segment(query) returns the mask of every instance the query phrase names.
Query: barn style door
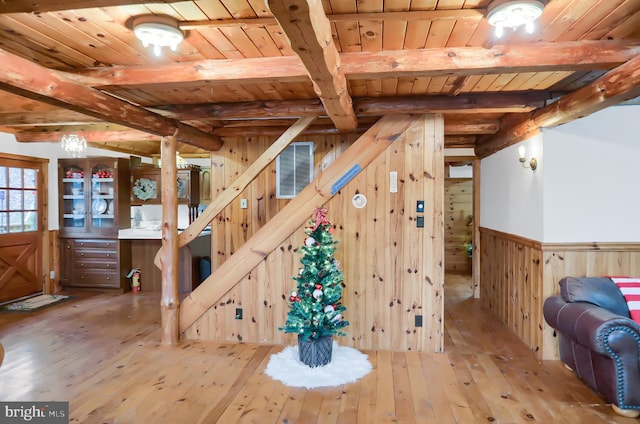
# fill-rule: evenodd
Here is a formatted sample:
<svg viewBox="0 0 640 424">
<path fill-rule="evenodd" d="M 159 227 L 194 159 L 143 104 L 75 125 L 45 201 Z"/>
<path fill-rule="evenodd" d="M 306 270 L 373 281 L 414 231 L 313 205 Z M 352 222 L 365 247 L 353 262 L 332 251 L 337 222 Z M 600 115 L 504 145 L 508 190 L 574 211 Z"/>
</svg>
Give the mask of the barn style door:
<svg viewBox="0 0 640 424">
<path fill-rule="evenodd" d="M 0 303 L 43 292 L 42 260 L 42 181 L 41 162 L 33 162 L 26 160 L 0 157 Z"/>
</svg>

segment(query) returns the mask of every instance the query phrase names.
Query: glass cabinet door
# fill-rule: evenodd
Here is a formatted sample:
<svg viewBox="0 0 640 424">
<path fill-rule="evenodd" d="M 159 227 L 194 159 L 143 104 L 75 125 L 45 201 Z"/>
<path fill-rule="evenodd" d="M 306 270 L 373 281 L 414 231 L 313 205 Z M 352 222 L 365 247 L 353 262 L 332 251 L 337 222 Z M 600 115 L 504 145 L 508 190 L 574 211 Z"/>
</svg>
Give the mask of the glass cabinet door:
<svg viewBox="0 0 640 424">
<path fill-rule="evenodd" d="M 87 205 L 86 186 L 85 169 L 79 164 L 67 164 L 62 170 L 61 189 L 61 229 L 65 232 L 85 232 L 87 229 L 87 216 L 88 212 Z"/>
<path fill-rule="evenodd" d="M 90 224 L 92 232 L 111 232 L 116 226 L 116 209 L 114 180 L 114 170 L 111 164 L 99 163 L 93 165 L 91 170 L 90 187 Z"/>
</svg>

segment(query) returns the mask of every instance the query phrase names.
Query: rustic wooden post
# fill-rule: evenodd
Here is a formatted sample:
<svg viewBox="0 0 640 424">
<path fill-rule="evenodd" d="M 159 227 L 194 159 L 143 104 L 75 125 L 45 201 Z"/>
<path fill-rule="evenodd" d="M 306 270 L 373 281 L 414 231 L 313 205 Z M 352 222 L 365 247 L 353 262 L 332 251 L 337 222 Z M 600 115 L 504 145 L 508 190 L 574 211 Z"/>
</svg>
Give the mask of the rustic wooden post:
<svg viewBox="0 0 640 424">
<path fill-rule="evenodd" d="M 177 178 L 176 159 L 176 147 L 177 143 L 175 135 L 161 138 L 161 159 L 162 177 L 161 181 L 162 191 L 162 259 L 162 284 L 161 307 L 162 337 L 162 343 L 171 345 L 179 342 L 179 310 L 178 287 L 178 234 L 177 230 L 178 222 Z"/>
</svg>

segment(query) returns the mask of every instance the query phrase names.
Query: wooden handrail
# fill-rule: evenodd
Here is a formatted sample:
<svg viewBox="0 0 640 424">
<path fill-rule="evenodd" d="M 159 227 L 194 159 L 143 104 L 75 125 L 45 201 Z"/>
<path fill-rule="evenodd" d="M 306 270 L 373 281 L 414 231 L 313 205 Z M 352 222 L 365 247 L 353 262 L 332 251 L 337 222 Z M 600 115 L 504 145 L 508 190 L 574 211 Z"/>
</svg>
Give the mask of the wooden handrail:
<svg viewBox="0 0 640 424">
<path fill-rule="evenodd" d="M 191 223 L 178 237 L 178 249 L 193 241 L 216 216 L 238 197 L 243 190 L 259 175 L 261 171 L 271 163 L 288 145 L 314 121 L 317 117 L 304 117 L 299 119 L 289 128 L 255 161 L 225 190 L 211 202 L 198 218 Z M 155 256 L 154 262 L 157 267 L 162 269 L 162 264 L 161 260 L 162 252 L 162 247 Z"/>
</svg>

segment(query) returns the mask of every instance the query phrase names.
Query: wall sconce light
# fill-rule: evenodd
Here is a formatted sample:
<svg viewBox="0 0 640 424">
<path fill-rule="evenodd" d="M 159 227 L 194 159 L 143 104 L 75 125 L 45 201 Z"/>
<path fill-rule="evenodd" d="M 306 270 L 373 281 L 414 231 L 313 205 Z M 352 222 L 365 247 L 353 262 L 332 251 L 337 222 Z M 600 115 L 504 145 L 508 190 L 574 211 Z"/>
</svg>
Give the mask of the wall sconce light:
<svg viewBox="0 0 640 424">
<path fill-rule="evenodd" d="M 537 160 L 534 156 L 527 162 L 526 156 L 526 150 L 525 146 L 520 146 L 518 150 L 519 156 L 519 160 L 523 167 L 524 168 L 530 168 L 534 172 L 537 168 Z"/>
<path fill-rule="evenodd" d="M 86 152 L 87 144 L 86 140 L 84 137 L 73 134 L 66 134 L 61 137 L 60 144 L 63 150 L 64 150 L 73 157 L 75 158 Z"/>
<path fill-rule="evenodd" d="M 501 38 L 504 32 L 504 28 L 509 27 L 516 31 L 520 26 L 524 25 L 527 33 L 532 34 L 534 30 L 534 21 L 538 19 L 542 13 L 544 8 L 543 2 L 538 0 L 494 0 L 488 9 L 487 16 L 488 23 L 496 28 L 495 33 L 497 38 Z"/>
<path fill-rule="evenodd" d="M 153 46 L 153 51 L 156 56 L 160 56 L 162 47 L 170 47 L 172 51 L 176 51 L 178 44 L 184 40 L 184 33 L 179 29 L 179 24 L 177 20 L 168 16 L 145 15 L 136 18 L 133 23 L 133 31 L 136 36 L 142 43 L 144 47 Z"/>
</svg>

